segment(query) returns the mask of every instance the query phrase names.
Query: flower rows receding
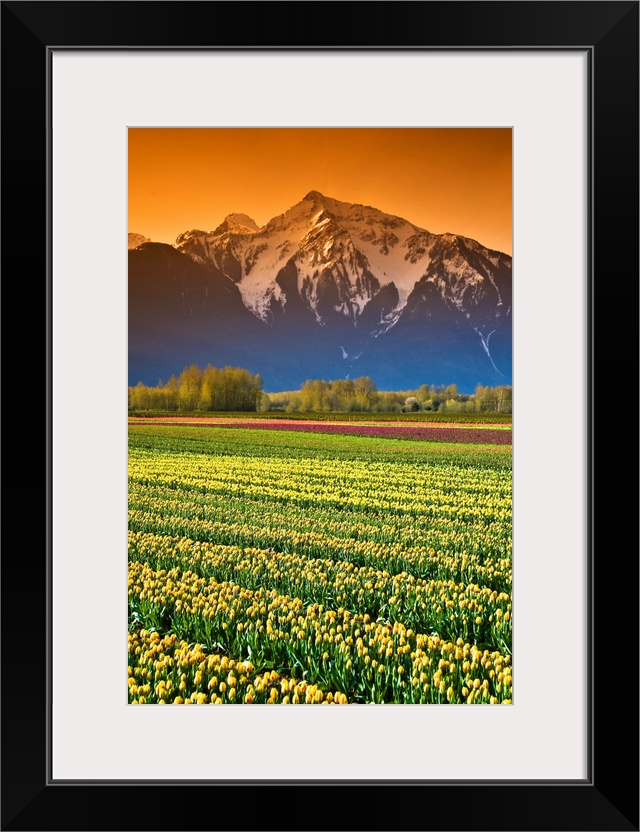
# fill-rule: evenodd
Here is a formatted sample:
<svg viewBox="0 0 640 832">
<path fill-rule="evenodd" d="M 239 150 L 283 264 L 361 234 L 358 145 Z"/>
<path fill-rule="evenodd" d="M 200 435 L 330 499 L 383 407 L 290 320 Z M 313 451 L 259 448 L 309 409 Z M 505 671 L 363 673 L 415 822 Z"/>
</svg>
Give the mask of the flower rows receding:
<svg viewBox="0 0 640 832">
<path fill-rule="evenodd" d="M 152 632 L 142 629 L 129 635 L 128 691 L 130 704 L 223 704 L 227 703 L 264 704 L 347 704 L 348 700 L 345 694 L 339 691 L 326 691 L 303 680 L 282 676 L 274 669 L 254 676 L 256 668 L 248 661 L 238 661 L 219 654 L 208 653 L 198 644 L 192 646 L 171 634 L 161 637 L 157 631 Z"/>
<path fill-rule="evenodd" d="M 285 423 L 269 420 L 256 420 L 216 422 L 203 420 L 202 427 L 219 428 L 301 431 L 316 433 L 350 435 L 394 439 L 407 439 L 436 442 L 509 445 L 513 442 L 511 429 L 504 429 L 457 427 L 424 427 L 393 425 L 336 424 L 302 421 L 289 421 Z"/>
<path fill-rule="evenodd" d="M 156 454 L 173 453 L 233 455 L 240 457 L 278 457 L 292 461 L 302 459 L 318 461 L 343 460 L 349 466 L 355 461 L 377 464 L 398 463 L 421 467 L 437 465 L 447 467 L 453 471 L 463 466 L 467 469 L 507 471 L 511 469 L 511 445 L 499 445 L 412 441 L 408 440 L 394 441 L 369 437 L 328 434 L 299 433 L 283 431 L 245 430 L 239 431 L 222 427 L 214 431 L 197 426 L 154 424 L 129 424 L 129 446 L 131 450 L 151 451 Z"/>
<path fill-rule="evenodd" d="M 176 463 L 187 475 L 191 472 L 209 474 L 212 465 L 237 482 L 252 480 L 273 482 L 273 477 L 286 473 L 287 478 L 300 479 L 325 486 L 328 482 L 346 488 L 371 483 L 374 488 L 384 487 L 394 491 L 402 489 L 413 491 L 422 485 L 431 492 L 449 492 L 457 495 L 470 492 L 486 491 L 489 485 L 491 493 L 484 494 L 485 499 L 493 499 L 495 494 L 510 495 L 511 488 L 510 475 L 499 469 L 466 466 L 460 463 L 454 467 L 442 464 L 395 463 L 392 459 L 383 463 L 352 458 L 346 465 L 343 460 L 298 458 L 246 454 L 239 457 L 234 454 L 210 456 L 203 454 L 185 454 L 167 449 L 161 453 L 135 448 L 130 455 L 130 463 L 134 466 L 150 459 L 158 470 L 173 471 Z"/>
<path fill-rule="evenodd" d="M 245 524 L 228 524 L 148 512 L 129 511 L 129 528 L 133 531 L 189 538 L 198 541 L 264 549 L 269 548 L 286 553 L 292 551 L 300 555 L 346 561 L 361 567 L 367 566 L 396 573 L 406 572 L 417 577 L 478 583 L 493 590 L 510 591 L 512 580 L 511 557 L 482 557 L 469 553 L 450 554 L 425 546 L 409 546 L 336 538 L 319 533 L 256 527 L 250 527 Z"/>
<path fill-rule="evenodd" d="M 352 562 L 298 556 L 271 551 L 195 542 L 189 539 L 129 532 L 129 560 L 147 564 L 155 570 L 177 567 L 217 581 L 234 581 L 248 589 L 267 587 L 300 599 L 305 603 L 319 602 L 325 605 L 339 604 L 352 611 L 366 611 L 373 617 L 385 616 L 420 631 L 432 633 L 451 640 L 461 637 L 465 640 L 511 653 L 511 599 L 509 594 L 474 584 L 457 583 L 451 580 L 426 580 L 404 572 L 397 574 L 371 567 L 357 567 Z"/>
<path fill-rule="evenodd" d="M 257 666 L 268 664 L 286 669 L 294 676 L 305 674 L 323 689 L 344 691 L 353 700 L 370 702 L 491 703 L 510 702 L 512 681 L 510 658 L 497 651 L 482 650 L 458 637 L 456 643 L 415 631 L 398 622 L 373 621 L 368 613 L 352 613 L 343 607 L 331 610 L 317 603 L 305 607 L 301 599 L 264 589 L 250 590 L 231 582 L 220 582 L 176 569 L 155 571 L 146 564 L 133 562 L 129 567 L 130 604 L 135 620 L 162 630 L 168 627 L 180 638 L 219 648 L 236 657 L 245 657 Z"/>
<path fill-rule="evenodd" d="M 203 520 L 214 523 L 221 537 L 216 542 L 267 548 L 282 539 L 282 548 L 286 548 L 286 534 L 290 528 L 301 534 L 311 531 L 341 540 L 344 547 L 354 540 L 381 544 L 422 545 L 437 551 L 467 556 L 476 554 L 482 564 L 486 557 L 511 559 L 512 536 L 510 524 L 458 523 L 446 518 L 435 519 L 423 517 L 389 518 L 384 515 L 357 513 L 346 510 L 316 508 L 312 510 L 289 504 L 270 505 L 265 517 L 265 501 L 246 495 L 231 502 L 225 495 L 207 493 L 131 483 L 129 489 L 129 508 L 132 513 L 148 516 L 158 515 Z M 320 553 L 335 558 L 334 551 Z M 305 547 L 305 554 L 315 554 Z"/>
<path fill-rule="evenodd" d="M 438 490 L 431 470 L 424 477 L 407 483 L 393 476 L 393 465 L 387 475 L 370 470 L 367 466 L 360 466 L 356 476 L 347 482 L 340 482 L 340 470 L 344 466 L 334 461 L 311 474 L 310 469 L 318 466 L 285 464 L 281 459 L 215 457 L 164 454 L 160 459 L 144 452 L 131 452 L 129 471 L 130 481 L 141 485 L 161 485 L 167 488 L 223 494 L 234 499 L 247 495 L 274 503 L 292 504 L 308 508 L 325 507 L 347 508 L 353 512 L 452 519 L 457 522 L 511 523 L 511 479 L 503 475 L 500 488 L 493 477 L 465 491 L 461 488 L 459 492 Z"/>
</svg>

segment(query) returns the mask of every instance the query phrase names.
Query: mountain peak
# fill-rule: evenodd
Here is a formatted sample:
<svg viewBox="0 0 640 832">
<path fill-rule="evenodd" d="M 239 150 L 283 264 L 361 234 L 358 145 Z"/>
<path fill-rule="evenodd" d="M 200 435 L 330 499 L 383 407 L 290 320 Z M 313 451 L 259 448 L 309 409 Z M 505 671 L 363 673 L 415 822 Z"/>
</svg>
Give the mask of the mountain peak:
<svg viewBox="0 0 640 832">
<path fill-rule="evenodd" d="M 325 198 L 323 194 L 316 190 L 312 190 L 306 194 L 302 201 L 310 201 L 314 202 L 323 201 Z"/>
<path fill-rule="evenodd" d="M 226 233 L 242 233 L 240 234 L 254 233 L 261 230 L 253 219 L 246 214 L 242 213 L 232 213 L 227 215 L 222 223 L 217 227 L 213 233 L 215 235 Z"/>
<path fill-rule="evenodd" d="M 128 250 L 134 249 L 146 242 L 150 242 L 149 238 L 137 233 L 128 232 Z"/>
</svg>

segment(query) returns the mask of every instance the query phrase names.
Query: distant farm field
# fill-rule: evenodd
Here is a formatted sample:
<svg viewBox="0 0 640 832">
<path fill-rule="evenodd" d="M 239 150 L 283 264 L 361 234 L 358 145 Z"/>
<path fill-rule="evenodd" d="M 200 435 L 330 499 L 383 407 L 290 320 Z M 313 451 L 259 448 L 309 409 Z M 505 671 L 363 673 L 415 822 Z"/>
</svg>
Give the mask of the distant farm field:
<svg viewBox="0 0 640 832">
<path fill-rule="evenodd" d="M 129 420 L 129 701 L 136 703 L 487 703 L 510 703 L 512 698 L 512 503 L 510 424 L 410 424 L 371 418 L 357 424 L 313 419 L 289 424 L 252 416 L 237 419 Z"/>
</svg>

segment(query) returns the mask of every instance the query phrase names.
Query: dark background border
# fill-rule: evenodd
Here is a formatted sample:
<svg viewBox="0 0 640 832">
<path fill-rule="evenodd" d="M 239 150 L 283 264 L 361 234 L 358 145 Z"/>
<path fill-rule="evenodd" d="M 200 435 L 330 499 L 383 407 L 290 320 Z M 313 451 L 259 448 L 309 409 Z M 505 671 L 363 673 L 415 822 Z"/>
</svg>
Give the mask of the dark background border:
<svg viewBox="0 0 640 832">
<path fill-rule="evenodd" d="M 11 320 L 3 365 L 5 390 L 10 391 L 7 434 L 11 439 L 3 496 L 15 505 L 3 527 L 2 588 L 2 830 L 333 829 L 338 830 L 638 830 L 638 581 L 637 490 L 629 490 L 627 468 L 637 483 L 637 426 L 638 400 L 638 2 L 506 2 L 2 2 L 2 289 Z M 48 781 L 49 637 L 48 604 L 51 366 L 47 146 L 48 120 L 47 68 L 51 47 L 122 48 L 152 47 L 215 48 L 590 48 L 592 72 L 592 268 L 590 278 L 590 488 L 591 688 L 590 774 L 586 783 L 329 782 L 319 783 L 53 783 Z M 509 736 L 477 740 L 459 753 L 509 753 Z M 541 401 L 541 416 L 552 413 L 559 430 L 571 430 L 571 407 Z M 541 668 L 561 666 L 562 651 L 576 649 L 559 639 L 541 653 Z M 554 679 L 555 696 L 581 695 L 581 679 Z M 335 749 L 353 755 L 357 770 L 357 749 Z M 35 535 L 35 517 L 41 519 L 41 534 Z M 596 426 L 601 439 L 595 450 Z M 144 778 L 144 752 L 139 775 Z"/>
</svg>

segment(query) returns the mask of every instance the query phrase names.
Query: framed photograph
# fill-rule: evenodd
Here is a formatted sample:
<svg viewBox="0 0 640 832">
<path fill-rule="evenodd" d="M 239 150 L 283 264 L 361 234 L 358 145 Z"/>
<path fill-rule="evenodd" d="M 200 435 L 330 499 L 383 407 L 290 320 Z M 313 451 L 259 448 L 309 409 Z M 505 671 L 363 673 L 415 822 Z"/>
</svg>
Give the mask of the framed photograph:
<svg viewBox="0 0 640 832">
<path fill-rule="evenodd" d="M 637 536 L 630 535 L 621 463 L 628 455 L 630 336 L 637 336 L 638 249 L 638 2 L 374 3 L 3 3 L 4 277 L 15 309 L 38 309 L 44 347 L 45 432 L 40 407 L 25 401 L 25 441 L 45 462 L 41 547 L 17 539 L 3 557 L 3 830 L 247 828 L 638 830 L 637 655 Z M 215 207 L 247 191 L 227 176 L 260 178 L 251 164 L 269 168 L 271 193 L 281 186 L 272 172 L 303 170 L 315 147 L 287 140 L 335 132 L 352 134 L 351 197 L 315 184 L 278 210 L 310 207 L 318 258 L 335 242 L 322 236 L 322 208 L 362 226 L 358 249 L 384 291 L 371 246 L 409 245 L 398 216 L 424 230 L 428 221 L 373 202 L 404 179 L 403 160 L 423 192 L 410 204 L 452 203 L 471 226 L 433 229 L 485 242 L 464 267 L 499 281 L 505 255 L 513 255 L 513 593 L 513 691 L 504 708 L 480 708 L 466 686 L 443 688 L 446 704 L 410 704 L 394 675 L 391 698 L 363 698 L 369 708 L 139 708 L 147 695 L 136 673 L 132 696 L 124 694 L 124 651 L 131 620 L 126 611 L 127 419 L 132 368 L 149 391 L 169 368 L 145 365 L 144 343 L 134 357 L 132 332 L 156 310 L 155 334 L 181 313 L 177 299 L 168 318 L 157 287 L 132 300 L 123 238 L 144 259 L 167 249 L 197 267 L 205 251 L 217 262 L 242 238 L 244 268 L 285 238 L 255 247 L 252 234 L 275 233 L 271 214 L 255 217 L 230 204 L 213 236 L 189 230 L 171 248 L 157 229 L 135 226 L 132 182 L 155 152 L 147 134 L 163 135 L 166 191 L 140 177 L 135 204 L 173 206 L 186 199 L 169 182 L 185 176 L 200 193 L 205 181 Z M 490 153 L 476 157 L 471 144 L 450 155 L 460 135 L 509 137 L 513 220 L 512 242 L 480 239 L 497 200 L 502 169 Z M 234 283 L 245 313 L 257 321 L 292 300 L 282 280 L 259 293 L 242 283 L 244 272 Z M 443 138 L 428 176 L 419 173 L 426 145 L 392 145 L 365 164 L 372 135 L 426 135 L 431 130 Z M 399 319 L 413 283 L 376 311 L 389 330 Z M 217 142 L 196 152 L 180 142 L 186 131 L 217 132 Z M 326 298 L 308 291 L 317 318 L 341 311 L 330 286 Z M 438 187 L 445 166 L 466 167 L 453 198 Z M 20 466 L 8 493 L 34 495 L 31 466 Z M 335 166 L 335 181 L 348 181 L 339 159 L 317 149 L 317 172 Z M 499 365 L 498 342 L 478 325 L 484 352 Z M 361 217 L 363 204 L 383 209 L 383 240 L 372 217 Z M 358 359 L 356 344 L 339 342 L 338 362 Z M 144 603 L 134 608 L 147 635 L 154 611 Z M 450 390 L 445 404 L 452 412 L 469 402 Z M 425 408 L 433 389 L 400 404 Z M 222 701 L 243 684 L 235 679 L 215 694 Z M 234 324 L 220 344 L 249 335 Z M 352 291 L 345 301 L 347 312 L 364 308 Z M 8 390 L 18 381 L 11 349 Z M 214 179 L 202 160 L 217 153 Z M 289 376 L 273 382 L 268 392 L 285 390 Z M 25 292 L 27 273 L 40 290 Z"/>
</svg>

